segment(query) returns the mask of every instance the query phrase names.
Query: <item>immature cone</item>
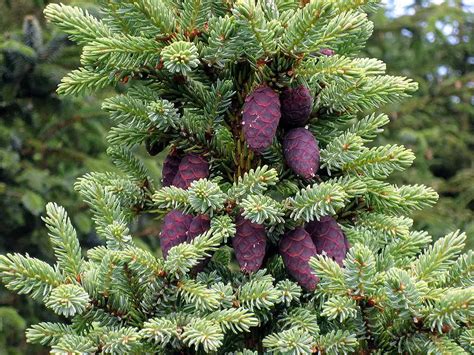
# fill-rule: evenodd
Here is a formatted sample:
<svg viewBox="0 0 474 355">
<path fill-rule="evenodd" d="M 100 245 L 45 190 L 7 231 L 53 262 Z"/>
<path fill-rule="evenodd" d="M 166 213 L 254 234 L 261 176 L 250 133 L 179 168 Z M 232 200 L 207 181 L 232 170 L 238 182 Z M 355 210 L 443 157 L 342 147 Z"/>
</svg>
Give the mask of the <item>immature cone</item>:
<svg viewBox="0 0 474 355">
<path fill-rule="evenodd" d="M 198 215 L 193 218 L 188 230 L 187 235 L 187 241 L 188 243 L 195 239 L 199 235 L 209 230 L 210 226 L 210 219 L 208 215 Z M 210 258 L 208 258 L 203 260 L 193 267 L 193 273 L 197 273 L 203 270 L 207 263 L 209 262 Z"/>
<path fill-rule="evenodd" d="M 313 243 L 309 234 L 302 228 L 298 228 L 294 230 L 287 232 L 280 241 L 279 245 L 279 249 L 288 273 L 304 288 L 308 291 L 313 291 L 320 279 L 313 273 L 309 265 L 309 260 L 318 253 Z"/>
<path fill-rule="evenodd" d="M 208 215 L 203 214 L 201 215 L 195 216 L 192 220 L 191 224 L 190 224 L 187 236 L 187 241 L 189 242 L 199 235 L 207 231 L 210 227 L 210 219 Z"/>
<path fill-rule="evenodd" d="M 176 151 L 171 151 L 168 155 L 164 161 L 163 165 L 162 174 L 162 186 L 164 187 L 171 186 L 176 175 L 182 158 Z"/>
<path fill-rule="evenodd" d="M 308 88 L 303 85 L 301 85 L 295 88 L 285 88 L 280 96 L 281 106 L 281 115 L 282 113 L 281 122 L 284 127 L 302 127 L 308 122 L 312 109 L 313 103 L 313 99 Z"/>
<path fill-rule="evenodd" d="M 160 243 L 163 255 L 166 260 L 169 250 L 173 247 L 187 241 L 187 233 L 193 218 L 193 215 L 185 214 L 178 210 L 172 210 L 165 216 L 162 228 L 160 235 Z"/>
<path fill-rule="evenodd" d="M 261 152 L 272 144 L 281 116 L 280 107 L 280 100 L 277 93 L 267 86 L 260 86 L 247 96 L 243 108 L 243 118 L 242 123 L 245 140 L 250 148 L 257 152 Z"/>
<path fill-rule="evenodd" d="M 317 141 L 314 137 L 311 132 L 304 128 L 293 128 L 284 136 L 283 143 L 283 152 L 288 166 L 298 175 L 306 179 L 314 177 L 319 168 L 320 158 L 320 154 Z"/>
<path fill-rule="evenodd" d="M 305 228 L 310 235 L 317 250 L 318 254 L 326 254 L 341 266 L 349 248 L 349 244 L 347 239 L 335 219 L 329 216 L 325 216 L 319 221 L 315 220 L 307 224 Z"/>
<path fill-rule="evenodd" d="M 176 175 L 173 180 L 172 185 L 181 188 L 186 189 L 190 186 L 192 182 L 209 176 L 209 164 L 205 158 L 197 154 L 193 153 L 189 153 L 184 156 L 179 165 Z"/>
<path fill-rule="evenodd" d="M 246 219 L 239 214 L 235 219 L 236 227 L 236 233 L 232 240 L 234 251 L 241 270 L 247 272 L 256 272 L 262 265 L 266 250 L 266 240 L 267 238 L 264 226 L 250 221 Z"/>
</svg>

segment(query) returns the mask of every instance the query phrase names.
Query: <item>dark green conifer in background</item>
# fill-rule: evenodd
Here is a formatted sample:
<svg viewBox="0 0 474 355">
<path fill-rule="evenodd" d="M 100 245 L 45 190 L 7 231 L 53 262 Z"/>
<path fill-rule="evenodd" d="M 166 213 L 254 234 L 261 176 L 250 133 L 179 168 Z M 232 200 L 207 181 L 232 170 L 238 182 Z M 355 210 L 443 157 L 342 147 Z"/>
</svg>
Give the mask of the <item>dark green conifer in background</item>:
<svg viewBox="0 0 474 355">
<path fill-rule="evenodd" d="M 23 252 L 52 261 L 51 247 L 47 230 L 40 219 L 47 201 L 61 200 L 73 214 L 79 237 L 88 245 L 95 245 L 98 241 L 85 214 L 85 207 L 72 186 L 77 177 L 92 169 L 102 169 L 107 167 L 109 159 L 105 154 L 106 147 L 104 143 L 106 124 L 96 99 L 89 98 L 75 99 L 58 97 L 55 91 L 62 77 L 78 63 L 78 52 L 66 35 L 43 30 L 36 16 L 27 15 L 17 29 L 11 27 L 1 35 L 0 44 L 0 251 L 4 253 L 13 251 Z M 30 324 L 45 316 L 45 312 L 38 305 L 25 297 L 18 297 L 1 286 L 0 291 L 0 348 L 8 353 L 27 351 L 22 340 L 25 323 Z M 0 9 L 5 17 L 14 15 L 0 3 Z M 18 308 L 18 314 L 10 307 Z M 32 347 L 29 352 L 37 352 Z"/>
<path fill-rule="evenodd" d="M 468 247 L 474 247 L 474 45 L 474 7 L 466 1 L 447 1 L 437 4 L 432 1 L 414 1 L 407 14 L 395 18 L 391 17 L 389 11 L 382 9 L 374 16 L 375 26 L 374 34 L 369 41 L 366 51 L 368 55 L 379 58 L 388 63 L 390 73 L 410 76 L 419 83 L 419 90 L 409 100 L 388 107 L 391 122 L 384 135 L 384 140 L 390 142 L 400 142 L 414 150 L 417 158 L 412 169 L 396 176 L 394 181 L 402 183 L 408 182 L 424 183 L 435 188 L 440 195 L 440 199 L 433 209 L 419 212 L 415 215 L 415 227 L 428 230 L 436 239 L 453 229 L 459 228 L 465 231 L 468 237 Z"/>
</svg>

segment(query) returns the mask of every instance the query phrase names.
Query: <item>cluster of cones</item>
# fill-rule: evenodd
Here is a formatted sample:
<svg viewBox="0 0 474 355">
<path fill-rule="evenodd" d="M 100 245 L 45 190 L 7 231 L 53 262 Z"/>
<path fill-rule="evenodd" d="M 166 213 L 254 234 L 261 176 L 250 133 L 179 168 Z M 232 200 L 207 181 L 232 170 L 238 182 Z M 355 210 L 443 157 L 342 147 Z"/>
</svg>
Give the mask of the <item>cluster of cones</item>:
<svg viewBox="0 0 474 355">
<path fill-rule="evenodd" d="M 209 230 L 210 226 L 210 217 L 204 214 L 196 216 L 183 213 L 178 210 L 172 210 L 165 216 L 160 236 L 160 243 L 164 259 L 166 259 L 171 248 L 185 242 L 190 242 L 199 235 Z M 163 165 L 162 174 L 162 185 L 165 187 L 170 186 L 174 186 L 185 189 L 189 188 L 193 181 L 209 177 L 209 162 L 203 157 L 194 153 L 190 153 L 183 155 L 174 149 L 166 158 Z M 194 268 L 195 273 L 201 271 L 209 260 L 204 260 Z"/>
<path fill-rule="evenodd" d="M 320 279 L 314 274 L 309 265 L 309 260 L 316 255 L 325 255 L 331 258 L 342 266 L 343 261 L 350 246 L 348 241 L 335 219 L 329 216 L 325 216 L 318 221 L 309 222 L 305 227 L 301 227 L 286 233 L 280 241 L 279 246 L 279 250 L 287 270 L 290 275 L 304 288 L 309 291 L 314 290 Z"/>
<path fill-rule="evenodd" d="M 260 153 L 270 147 L 276 135 L 278 127 L 282 128 L 284 132 L 282 142 L 284 157 L 289 168 L 296 174 L 305 179 L 313 178 L 319 169 L 320 155 L 317 141 L 311 132 L 304 127 L 309 120 L 313 105 L 313 98 L 308 88 L 302 85 L 295 88 L 285 88 L 280 95 L 266 85 L 258 87 L 246 97 L 243 109 L 243 116 L 242 123 L 244 136 L 247 144 L 253 151 Z"/>
<path fill-rule="evenodd" d="M 243 132 L 247 145 L 256 152 L 261 153 L 272 144 L 279 126 L 284 132 L 282 142 L 284 157 L 289 168 L 297 175 L 305 179 L 313 178 L 319 169 L 320 157 L 318 142 L 311 132 L 304 127 L 308 123 L 313 106 L 313 98 L 308 88 L 302 85 L 295 88 L 286 88 L 279 94 L 266 85 L 258 87 L 246 97 L 243 109 Z M 288 272 L 298 281 L 301 286 L 310 291 L 314 289 L 319 280 L 310 268 L 309 263 L 310 258 L 318 254 L 325 254 L 341 264 L 349 248 L 348 241 L 334 218 L 327 216 L 318 221 L 313 221 L 303 227 L 287 232 L 280 241 L 279 250 Z M 246 251 L 250 256 L 248 245 L 252 245 L 256 248 L 263 248 L 265 244 L 264 230 L 258 228 L 252 224 L 253 234 L 249 231 L 238 239 L 246 240 L 243 247 L 236 249 L 236 254 L 241 250 Z M 252 263 L 242 256 L 237 256 L 238 261 L 245 260 L 245 264 L 240 267 L 250 271 L 256 271 L 261 265 L 265 253 L 260 251 L 254 251 Z"/>
<path fill-rule="evenodd" d="M 310 258 L 319 255 L 326 255 L 341 265 L 350 246 L 347 239 L 335 219 L 327 215 L 319 221 L 310 222 L 306 226 L 295 229 L 284 234 L 279 244 L 279 251 L 288 272 L 302 287 L 309 291 L 314 290 L 319 280 L 317 276 L 313 273 L 309 265 Z M 240 214 L 235 218 L 236 228 L 236 233 L 232 240 L 232 243 L 237 261 L 242 271 L 247 272 L 254 272 L 260 269 L 265 258 L 267 243 L 266 231 L 263 225 L 254 223 L 244 218 Z M 160 236 L 162 252 L 165 259 L 171 248 L 184 242 L 190 242 L 197 236 L 207 231 L 210 227 L 210 218 L 206 215 L 193 216 L 174 209 L 166 215 Z M 201 271 L 209 260 L 204 260 L 194 268 L 195 273 Z"/>
<path fill-rule="evenodd" d="M 280 95 L 266 85 L 261 85 L 247 96 L 243 109 L 242 127 L 245 139 L 250 149 L 260 153 L 271 145 L 280 126 L 284 132 L 282 144 L 286 163 L 296 174 L 305 179 L 314 177 L 319 168 L 319 152 L 318 143 L 314 136 L 304 127 L 309 120 L 313 104 L 313 99 L 308 89 L 303 86 L 284 89 Z M 311 222 L 304 226 L 288 232 L 280 239 L 279 250 L 289 274 L 306 290 L 313 291 L 319 280 L 309 267 L 310 258 L 319 254 L 325 254 L 341 265 L 349 248 L 348 241 L 334 218 L 327 216 L 318 221 Z M 267 248 L 267 234 L 264 226 L 247 220 L 240 213 L 235 217 L 236 233 L 232 240 L 233 248 L 241 270 L 245 272 L 254 272 L 260 269 L 264 261 Z M 163 256 L 167 258 L 169 249 L 184 242 L 190 242 L 197 236 L 209 230 L 211 221 L 207 215 L 192 216 L 173 209 L 165 217 L 160 237 Z M 185 189 L 189 188 L 192 182 L 209 176 L 209 164 L 205 157 L 194 153 L 182 154 L 175 150 L 166 157 L 163 166 L 163 186 L 174 186 Z M 205 260 L 195 267 L 194 271 L 201 271 L 209 260 Z"/>
</svg>

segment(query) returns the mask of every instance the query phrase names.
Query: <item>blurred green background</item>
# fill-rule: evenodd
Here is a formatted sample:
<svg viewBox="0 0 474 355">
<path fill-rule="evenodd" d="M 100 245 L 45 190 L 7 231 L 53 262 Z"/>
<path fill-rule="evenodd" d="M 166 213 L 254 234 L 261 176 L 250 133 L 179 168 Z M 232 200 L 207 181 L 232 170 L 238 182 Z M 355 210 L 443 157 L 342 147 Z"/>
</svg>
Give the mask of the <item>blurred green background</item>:
<svg viewBox="0 0 474 355">
<path fill-rule="evenodd" d="M 98 243 L 85 207 L 73 190 L 73 183 L 77 177 L 89 171 L 113 170 L 112 166 L 105 153 L 108 123 L 100 107 L 101 99 L 111 93 L 77 99 L 56 97 L 55 88 L 63 74 L 78 65 L 79 51 L 63 36 L 47 26 L 42 18 L 43 0 L 0 0 L 0 253 L 11 252 L 27 253 L 48 260 L 51 256 L 51 249 L 40 217 L 47 201 L 56 201 L 65 206 L 79 232 L 83 245 L 92 246 Z M 390 74 L 412 77 L 420 84 L 420 89 L 414 97 L 398 105 L 391 105 L 380 110 L 389 113 L 391 123 L 378 142 L 403 144 L 414 150 L 417 158 L 412 169 L 392 178 L 393 183 L 425 184 L 434 187 L 440 194 L 440 200 L 436 207 L 417 213 L 414 227 L 428 230 L 435 239 L 457 228 L 468 233 L 468 248 L 474 248 L 474 39 L 474 1 L 442 1 L 404 0 L 390 2 L 372 17 L 375 23 L 375 31 L 363 55 L 379 58 L 386 62 Z M 52 315 L 31 300 L 8 292 L 0 285 L 0 354 L 39 354 L 45 351 L 25 344 L 24 330 L 29 324 L 50 319 Z M 147 229 L 143 221 L 133 228 L 151 241 L 158 231 Z M 94 1 L 61 1 L 85 5 L 94 13 Z M 146 164 L 153 169 L 158 158 L 147 158 Z"/>
<path fill-rule="evenodd" d="M 474 247 L 474 73 L 474 1 L 450 1 L 396 0 L 389 3 L 385 11 L 380 11 L 373 16 L 375 31 L 366 50 L 368 56 L 379 58 L 386 62 L 389 74 L 410 77 L 419 83 L 419 89 L 415 97 L 384 109 L 390 115 L 391 123 L 382 138 L 386 142 L 402 144 L 413 149 L 417 158 L 412 168 L 393 178 L 393 182 L 430 185 L 441 195 L 437 206 L 417 213 L 414 227 L 428 230 L 435 238 L 444 235 L 453 230 L 460 229 L 468 234 L 470 248 Z"/>
<path fill-rule="evenodd" d="M 105 153 L 107 125 L 106 117 L 100 110 L 100 98 L 60 99 L 54 92 L 63 74 L 78 66 L 80 53 L 64 35 L 47 29 L 42 18 L 43 1 L 0 1 L 0 204 L 0 253 L 11 252 L 25 253 L 50 260 L 51 248 L 41 218 L 45 204 L 50 201 L 61 201 L 69 210 L 85 244 L 92 245 L 98 243 L 92 230 L 86 207 L 73 191 L 73 185 L 77 177 L 91 170 L 112 167 Z M 41 306 L 27 298 L 10 293 L 0 286 L 0 354 L 37 354 L 45 350 L 25 344 L 24 327 L 41 319 L 52 320 L 52 315 Z"/>
</svg>

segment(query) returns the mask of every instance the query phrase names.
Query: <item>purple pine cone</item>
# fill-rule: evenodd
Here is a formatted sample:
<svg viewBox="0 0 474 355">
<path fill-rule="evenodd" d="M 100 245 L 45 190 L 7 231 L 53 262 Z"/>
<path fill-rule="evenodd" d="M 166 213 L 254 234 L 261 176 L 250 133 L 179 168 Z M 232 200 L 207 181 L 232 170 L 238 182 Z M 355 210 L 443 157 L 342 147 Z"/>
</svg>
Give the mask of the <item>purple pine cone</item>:
<svg viewBox="0 0 474 355">
<path fill-rule="evenodd" d="M 317 250 L 313 243 L 309 234 L 302 228 L 298 228 L 285 234 L 279 244 L 279 249 L 288 273 L 304 288 L 308 291 L 313 291 L 320 279 L 313 273 L 309 265 L 309 259 L 317 254 Z"/>
<path fill-rule="evenodd" d="M 208 215 L 203 214 L 194 217 L 189 227 L 189 229 L 187 235 L 187 241 L 189 242 L 199 235 L 207 231 L 210 227 L 210 219 Z"/>
<path fill-rule="evenodd" d="M 184 214 L 178 210 L 172 210 L 165 216 L 162 228 L 160 235 L 160 243 L 164 259 L 166 259 L 170 249 L 175 246 L 187 241 L 187 233 L 193 218 L 193 216 L 188 214 Z"/>
<path fill-rule="evenodd" d="M 309 120 L 313 105 L 313 98 L 308 88 L 302 85 L 295 88 L 285 88 L 280 96 L 281 104 L 281 111 L 282 115 L 281 120 L 282 125 L 286 127 L 303 127 Z"/>
<path fill-rule="evenodd" d="M 273 139 L 275 136 L 281 115 L 280 108 L 280 100 L 277 93 L 267 86 L 260 86 L 247 96 L 243 108 L 243 118 L 242 123 L 245 140 L 250 148 L 257 152 L 261 152 L 272 144 Z"/>
<path fill-rule="evenodd" d="M 264 226 L 259 224 L 254 223 L 246 219 L 239 214 L 235 219 L 236 227 L 236 233 L 232 240 L 232 242 L 236 257 L 242 271 L 247 272 L 256 272 L 261 266 L 265 257 L 266 247 L 266 240 L 267 238 Z"/>
<path fill-rule="evenodd" d="M 325 216 L 319 221 L 313 221 L 307 224 L 305 228 L 310 235 L 317 250 L 318 254 L 325 254 L 342 266 L 345 257 L 350 247 L 349 242 L 335 219 L 329 216 Z"/>
<path fill-rule="evenodd" d="M 182 158 L 175 149 L 168 154 L 163 164 L 162 175 L 162 186 L 164 187 L 171 186 L 176 175 Z"/>
<path fill-rule="evenodd" d="M 193 153 L 189 153 L 184 156 L 179 165 L 176 175 L 173 180 L 172 185 L 181 188 L 186 189 L 190 186 L 192 182 L 209 176 L 209 164 L 207 160 L 203 157 L 197 154 Z"/>
<path fill-rule="evenodd" d="M 315 176 L 319 168 L 320 160 L 320 154 L 317 141 L 314 137 L 311 132 L 304 128 L 295 128 L 288 131 L 283 140 L 283 152 L 288 166 L 298 175 L 306 179 L 309 179 Z"/>
</svg>

